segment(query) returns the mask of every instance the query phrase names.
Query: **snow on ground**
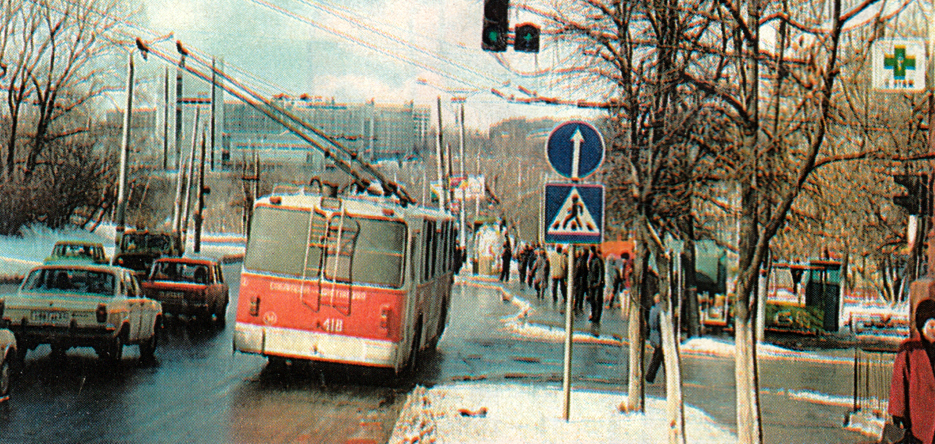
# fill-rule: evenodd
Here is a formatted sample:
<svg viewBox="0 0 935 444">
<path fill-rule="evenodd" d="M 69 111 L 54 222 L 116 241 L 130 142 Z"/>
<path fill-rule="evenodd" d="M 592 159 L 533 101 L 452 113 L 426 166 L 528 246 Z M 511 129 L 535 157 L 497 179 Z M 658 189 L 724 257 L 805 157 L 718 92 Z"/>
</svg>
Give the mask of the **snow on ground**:
<svg viewBox="0 0 935 444">
<path fill-rule="evenodd" d="M 573 390 L 571 422 L 561 421 L 561 391 L 558 387 L 484 384 L 472 382 L 423 389 L 412 394 L 394 432 L 393 442 L 619 442 L 622 435 L 628 437 L 628 442 L 668 442 L 665 434 L 666 418 L 664 399 L 647 400 L 645 413 L 622 414 L 617 412 L 617 405 L 627 397 L 624 393 Z M 459 283 L 499 291 L 502 299 L 511 303 L 517 309 L 513 315 L 502 318 L 503 329 L 518 339 L 559 343 L 565 340 L 565 328 L 538 324 L 528 320 L 536 308 L 521 296 L 508 290 L 494 280 L 485 278 L 459 278 Z M 756 346 L 759 359 L 810 361 L 840 365 L 853 365 L 851 357 L 812 351 L 796 351 L 760 341 Z M 686 405 L 687 442 L 729 442 L 736 439 L 693 406 Z M 698 355 L 731 358 L 735 355 L 735 345 L 732 339 L 702 337 L 689 339 L 679 344 L 682 356 Z M 838 396 L 814 391 L 782 389 L 773 393 L 805 402 L 846 407 L 854 405 L 852 397 Z M 868 436 L 879 437 L 883 428 L 883 417 L 872 412 L 856 412 L 851 414 L 845 428 Z M 590 334 L 578 331 L 574 335 L 574 343 L 599 343 L 613 345 L 628 345 L 626 338 Z M 494 417 L 492 405 L 507 412 L 504 417 Z M 906 336 L 887 332 L 880 336 L 900 340 Z M 587 410 L 576 417 L 574 410 L 582 406 Z M 487 409 L 483 417 L 477 414 L 483 408 Z M 543 406 L 551 410 L 541 412 Z"/>
<path fill-rule="evenodd" d="M 418 386 L 409 396 L 389 441 L 393 443 L 433 442 L 440 443 L 598 443 L 617 442 L 640 443 L 668 443 L 665 400 L 647 397 L 645 412 L 621 413 L 619 404 L 626 399 L 626 393 L 582 390 L 572 390 L 569 421 L 563 419 L 563 393 L 560 387 L 497 384 L 471 382 L 436 386 L 430 389 Z M 685 420 L 687 441 L 694 443 L 715 443 L 736 442 L 736 436 L 697 408 L 686 406 Z"/>
</svg>

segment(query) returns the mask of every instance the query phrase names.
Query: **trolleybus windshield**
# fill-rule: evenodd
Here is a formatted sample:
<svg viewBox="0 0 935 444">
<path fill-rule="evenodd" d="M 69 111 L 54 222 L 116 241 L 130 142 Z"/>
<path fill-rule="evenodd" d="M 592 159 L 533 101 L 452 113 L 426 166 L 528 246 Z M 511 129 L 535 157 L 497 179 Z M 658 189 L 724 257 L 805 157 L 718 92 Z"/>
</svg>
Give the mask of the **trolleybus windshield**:
<svg viewBox="0 0 935 444">
<path fill-rule="evenodd" d="M 326 226 L 323 214 L 307 210 L 258 206 L 254 212 L 244 265 L 246 269 L 317 279 L 322 276 L 327 279 L 342 282 L 363 283 L 397 288 L 402 286 L 406 232 L 405 225 L 401 222 L 382 219 L 373 219 L 337 213 L 331 217 Z"/>
</svg>

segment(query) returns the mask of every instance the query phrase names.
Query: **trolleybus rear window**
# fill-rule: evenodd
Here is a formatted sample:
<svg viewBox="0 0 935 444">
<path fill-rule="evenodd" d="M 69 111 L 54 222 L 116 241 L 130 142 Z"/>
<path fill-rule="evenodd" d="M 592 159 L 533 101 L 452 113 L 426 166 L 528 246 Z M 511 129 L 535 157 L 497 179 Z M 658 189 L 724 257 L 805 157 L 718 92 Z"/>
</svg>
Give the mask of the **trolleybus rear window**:
<svg viewBox="0 0 935 444">
<path fill-rule="evenodd" d="M 276 273 L 301 276 L 305 260 L 306 248 L 305 239 L 307 239 L 310 213 L 309 211 L 287 209 L 277 209 L 265 207 L 257 207 L 251 225 L 251 229 L 245 259 L 245 268 Z"/>
<path fill-rule="evenodd" d="M 335 215 L 330 222 L 328 235 L 326 260 L 324 266 L 325 278 L 341 282 L 361 282 L 383 286 L 398 287 L 402 286 L 405 244 L 406 240 L 405 225 L 401 222 L 347 216 Z"/>
<path fill-rule="evenodd" d="M 337 214 L 332 216 L 326 229 L 323 215 L 305 210 L 257 207 L 254 213 L 244 266 L 248 269 L 312 278 L 318 278 L 323 268 L 325 278 L 340 282 L 352 282 L 394 287 L 402 286 L 404 259 L 406 244 L 406 227 L 402 222 Z"/>
</svg>

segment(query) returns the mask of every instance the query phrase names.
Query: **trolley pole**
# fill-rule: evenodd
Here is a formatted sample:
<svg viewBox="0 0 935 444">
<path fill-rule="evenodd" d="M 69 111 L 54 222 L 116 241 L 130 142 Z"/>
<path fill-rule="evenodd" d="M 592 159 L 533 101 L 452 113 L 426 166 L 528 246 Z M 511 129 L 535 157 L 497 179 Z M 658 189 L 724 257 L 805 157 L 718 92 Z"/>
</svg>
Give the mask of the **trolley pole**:
<svg viewBox="0 0 935 444">
<path fill-rule="evenodd" d="M 570 244 L 569 247 L 567 282 L 567 290 L 565 312 L 565 327 L 566 333 L 564 347 L 563 384 L 563 419 L 567 422 L 570 418 L 571 371 L 572 365 L 573 332 L 574 286 L 574 273 L 575 269 L 574 264 L 576 251 L 575 244 Z"/>
<path fill-rule="evenodd" d="M 115 238 L 115 243 L 118 254 L 125 230 L 125 217 L 127 200 L 128 154 L 131 135 L 132 106 L 134 75 L 134 57 L 131 51 L 128 57 L 127 73 L 126 104 L 121 141 L 118 190 L 117 213 L 117 224 Z"/>
</svg>

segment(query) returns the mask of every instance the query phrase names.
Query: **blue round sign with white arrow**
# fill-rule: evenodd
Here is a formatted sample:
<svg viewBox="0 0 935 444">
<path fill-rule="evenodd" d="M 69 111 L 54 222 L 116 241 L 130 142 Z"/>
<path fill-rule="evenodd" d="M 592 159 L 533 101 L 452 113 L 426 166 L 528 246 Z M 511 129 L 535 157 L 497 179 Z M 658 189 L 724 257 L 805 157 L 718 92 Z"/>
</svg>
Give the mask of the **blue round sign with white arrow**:
<svg viewBox="0 0 935 444">
<path fill-rule="evenodd" d="M 603 139 L 599 131 L 592 124 L 582 121 L 570 121 L 557 125 L 551 132 L 545 144 L 546 155 L 550 163 L 557 173 L 567 178 L 577 180 L 589 176 L 599 168 L 603 161 L 605 152 Z"/>
</svg>

